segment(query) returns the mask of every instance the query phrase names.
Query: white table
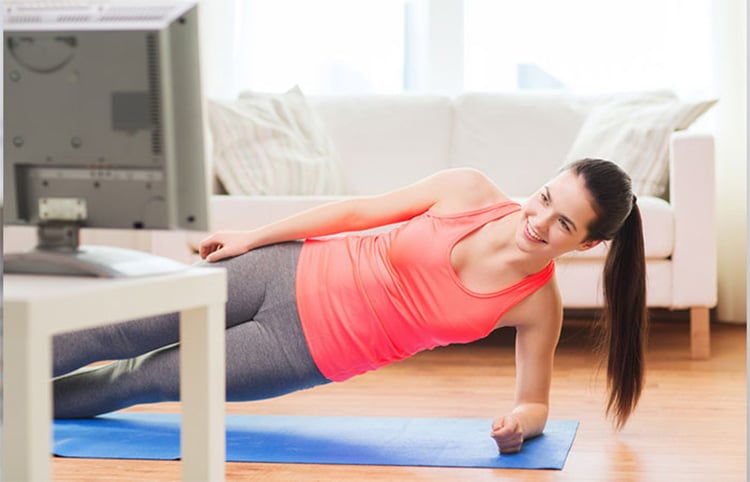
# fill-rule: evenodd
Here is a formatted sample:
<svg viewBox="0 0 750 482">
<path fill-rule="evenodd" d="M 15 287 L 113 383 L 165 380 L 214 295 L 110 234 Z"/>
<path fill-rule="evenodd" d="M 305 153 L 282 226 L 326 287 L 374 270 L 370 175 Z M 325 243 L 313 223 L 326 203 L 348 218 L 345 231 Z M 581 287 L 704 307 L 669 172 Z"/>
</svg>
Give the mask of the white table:
<svg viewBox="0 0 750 482">
<path fill-rule="evenodd" d="M 3 362 L 4 366 L 3 481 L 51 481 L 52 361 L 52 336 L 58 333 L 168 312 L 180 312 L 182 429 L 181 434 L 183 480 L 216 481 L 225 479 L 225 430 L 224 413 L 225 391 L 225 345 L 224 306 L 226 299 L 226 272 L 217 268 L 190 268 L 177 274 L 123 279 L 105 279 L 59 276 L 5 275 L 3 288 L 4 304 Z"/>
</svg>

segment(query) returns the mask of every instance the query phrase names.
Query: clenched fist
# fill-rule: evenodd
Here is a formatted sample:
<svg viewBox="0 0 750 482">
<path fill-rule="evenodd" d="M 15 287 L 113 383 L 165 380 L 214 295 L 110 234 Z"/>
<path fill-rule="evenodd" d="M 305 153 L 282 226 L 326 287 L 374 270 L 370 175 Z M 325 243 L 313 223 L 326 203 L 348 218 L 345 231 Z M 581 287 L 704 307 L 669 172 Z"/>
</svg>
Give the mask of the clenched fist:
<svg viewBox="0 0 750 482">
<path fill-rule="evenodd" d="M 524 440 L 523 433 L 523 429 L 519 420 L 515 415 L 507 415 L 497 419 L 493 423 L 491 436 L 495 441 L 501 454 L 508 453 L 515 453 L 520 451 Z"/>
</svg>

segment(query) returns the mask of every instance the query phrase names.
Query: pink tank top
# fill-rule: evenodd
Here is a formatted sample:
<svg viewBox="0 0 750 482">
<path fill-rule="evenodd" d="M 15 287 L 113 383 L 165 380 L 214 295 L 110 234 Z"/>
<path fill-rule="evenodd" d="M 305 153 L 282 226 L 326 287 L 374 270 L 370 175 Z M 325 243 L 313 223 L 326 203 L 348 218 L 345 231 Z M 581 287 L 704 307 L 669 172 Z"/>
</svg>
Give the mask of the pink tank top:
<svg viewBox="0 0 750 482">
<path fill-rule="evenodd" d="M 340 381 L 404 358 L 423 350 L 453 343 L 467 343 L 487 336 L 505 312 L 546 283 L 553 275 L 554 263 L 508 287 L 494 293 L 475 293 L 464 286 L 453 269 L 450 259 L 452 249 L 459 240 L 487 223 L 519 210 L 519 204 L 503 202 L 460 214 L 443 215 L 426 212 L 385 233 L 308 239 L 301 250 L 296 279 L 296 294 L 301 324 L 314 361 L 323 375 L 333 381 Z"/>
</svg>

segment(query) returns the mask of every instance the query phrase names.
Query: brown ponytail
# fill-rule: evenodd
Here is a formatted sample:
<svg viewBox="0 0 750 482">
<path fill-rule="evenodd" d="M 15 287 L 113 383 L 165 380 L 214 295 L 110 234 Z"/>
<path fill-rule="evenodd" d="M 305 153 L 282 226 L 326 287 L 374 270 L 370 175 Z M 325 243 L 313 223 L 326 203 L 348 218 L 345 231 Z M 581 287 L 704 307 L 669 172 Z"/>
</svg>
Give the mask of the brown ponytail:
<svg viewBox="0 0 750 482">
<path fill-rule="evenodd" d="M 588 228 L 589 233 L 588 240 L 611 240 L 603 271 L 604 307 L 598 332 L 599 350 L 607 367 L 608 396 L 607 415 L 613 417 L 617 429 L 621 429 L 635 408 L 643 389 L 645 365 L 644 355 L 648 324 L 646 301 L 646 273 L 641 214 L 631 187 L 631 178 L 614 163 L 598 159 L 583 159 L 565 167 L 582 177 L 591 197 L 597 217 Z"/>
<path fill-rule="evenodd" d="M 634 409 L 642 392 L 645 367 L 644 355 L 648 321 L 646 302 L 645 264 L 641 216 L 637 204 L 633 202 L 633 208 L 616 236 L 611 243 L 604 266 L 603 279 L 605 306 L 602 314 L 600 347 L 605 354 L 609 395 L 606 414 L 613 416 L 617 428 L 621 429 Z"/>
</svg>

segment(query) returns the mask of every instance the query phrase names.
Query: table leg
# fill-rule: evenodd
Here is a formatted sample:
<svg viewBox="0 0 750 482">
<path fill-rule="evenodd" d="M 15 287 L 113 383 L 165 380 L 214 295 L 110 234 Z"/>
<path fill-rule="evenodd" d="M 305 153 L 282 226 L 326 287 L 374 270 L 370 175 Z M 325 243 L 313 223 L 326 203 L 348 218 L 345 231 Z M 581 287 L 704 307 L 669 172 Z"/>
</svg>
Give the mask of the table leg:
<svg viewBox="0 0 750 482">
<path fill-rule="evenodd" d="M 3 339 L 3 362 L 4 368 L 3 381 L 4 413 L 13 415 L 4 417 L 2 430 L 3 442 L 2 479 L 10 481 L 40 481 L 51 480 L 51 423 L 52 419 L 51 360 L 51 336 L 41 328 L 42 323 L 37 323 L 25 312 L 7 309 L 4 314 Z"/>
<path fill-rule="evenodd" d="M 223 481 L 225 477 L 226 434 L 225 429 L 225 336 L 224 304 L 217 304 L 206 307 L 182 311 L 180 325 L 180 380 L 182 407 L 181 442 L 183 481 Z"/>
</svg>

